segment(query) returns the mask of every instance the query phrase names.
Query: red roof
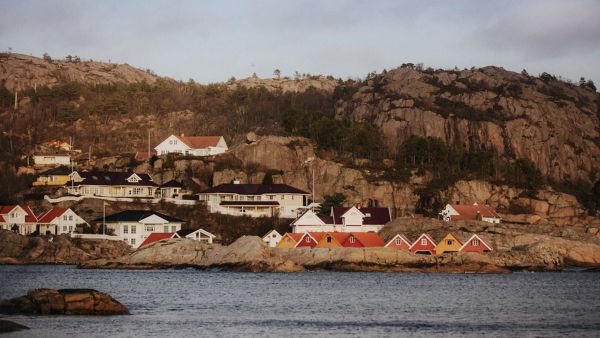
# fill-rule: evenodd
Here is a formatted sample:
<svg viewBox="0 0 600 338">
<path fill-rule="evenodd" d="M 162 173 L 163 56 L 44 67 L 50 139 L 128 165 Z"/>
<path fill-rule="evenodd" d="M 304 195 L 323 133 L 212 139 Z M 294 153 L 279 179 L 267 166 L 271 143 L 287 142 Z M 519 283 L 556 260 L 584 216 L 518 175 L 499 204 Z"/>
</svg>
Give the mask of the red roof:
<svg viewBox="0 0 600 338">
<path fill-rule="evenodd" d="M 385 243 L 376 233 L 372 232 L 352 232 L 351 235 L 355 237 L 364 247 L 384 247 Z"/>
<path fill-rule="evenodd" d="M 481 216 L 481 217 L 500 218 L 500 216 L 494 209 L 487 205 L 483 204 L 476 204 L 470 205 L 450 204 L 450 206 L 456 210 L 460 214 L 455 216 L 451 216 L 451 220 L 459 220 L 464 219 L 473 220 L 477 219 L 478 212 Z"/>
<path fill-rule="evenodd" d="M 302 238 L 303 234 L 304 233 L 285 233 L 296 242 L 297 242 Z"/>
<path fill-rule="evenodd" d="M 202 149 L 210 147 L 216 147 L 221 137 L 222 136 L 175 136 L 178 138 L 184 143 L 188 146 L 193 149 Z"/>
<path fill-rule="evenodd" d="M 155 151 L 149 151 L 151 152 L 143 151 L 137 151 L 135 155 L 135 159 L 140 160 L 145 160 L 155 155 L 157 155 L 157 152 Z"/>
<path fill-rule="evenodd" d="M 140 244 L 140 248 L 150 244 L 164 239 L 168 239 L 172 238 L 177 234 L 173 233 L 163 233 L 153 232 Z"/>
<path fill-rule="evenodd" d="M 31 209 L 26 205 L 19 205 L 26 213 L 25 222 L 28 223 L 36 223 L 37 219 L 35 215 Z M 0 218 L 0 222 L 5 222 L 5 220 L 1 215 L 2 214 L 9 214 L 13 209 L 17 207 L 17 205 L 8 205 L 4 206 L 0 206 Z"/>
<path fill-rule="evenodd" d="M 70 209 L 66 208 L 53 208 L 48 211 L 43 213 L 38 216 L 38 222 L 41 223 L 51 223 L 55 218 L 59 217 L 68 210 Z"/>
</svg>

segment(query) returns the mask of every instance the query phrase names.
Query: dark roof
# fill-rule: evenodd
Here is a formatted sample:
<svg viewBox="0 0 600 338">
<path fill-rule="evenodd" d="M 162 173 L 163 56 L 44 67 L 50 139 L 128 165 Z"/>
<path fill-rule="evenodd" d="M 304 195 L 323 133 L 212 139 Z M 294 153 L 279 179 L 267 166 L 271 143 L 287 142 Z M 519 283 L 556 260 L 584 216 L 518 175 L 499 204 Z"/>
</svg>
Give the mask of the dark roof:
<svg viewBox="0 0 600 338">
<path fill-rule="evenodd" d="M 219 204 L 225 206 L 279 206 L 280 204 L 276 201 L 223 201 Z"/>
<path fill-rule="evenodd" d="M 183 184 L 173 179 L 165 183 L 160 186 L 162 188 L 183 188 Z"/>
<path fill-rule="evenodd" d="M 282 193 L 295 194 L 300 194 L 309 195 L 309 193 L 291 186 L 284 184 L 273 184 L 269 185 L 257 184 L 235 184 L 223 184 L 201 191 L 202 194 L 209 193 L 230 193 L 244 195 L 280 194 Z"/>
<path fill-rule="evenodd" d="M 74 185 L 102 185 L 125 186 L 159 186 L 153 182 L 151 177 L 147 174 L 134 173 L 141 179 L 139 182 L 128 182 L 127 178 L 134 174 L 130 172 L 119 172 L 97 171 L 92 171 L 88 172 L 77 172 L 84 180 L 81 182 L 74 182 Z M 71 185 L 70 180 L 67 185 Z"/>
<path fill-rule="evenodd" d="M 390 213 L 388 208 L 357 208 L 364 214 L 368 216 L 363 219 L 363 225 L 383 225 L 391 221 Z M 333 217 L 334 222 L 335 220 L 335 224 L 343 224 L 341 216 L 351 208 L 346 208 L 332 207 Z"/>
<path fill-rule="evenodd" d="M 71 169 L 66 166 L 58 166 L 60 167 L 53 168 L 40 173 L 40 176 L 51 175 L 68 175 L 72 172 Z"/>
<path fill-rule="evenodd" d="M 131 221 L 136 222 L 141 220 L 152 215 L 156 215 L 170 222 L 184 222 L 184 221 L 171 216 L 149 210 L 127 210 L 121 212 L 106 216 L 105 219 L 106 222 L 116 222 Z M 92 221 L 95 223 L 102 222 L 104 218 L 100 217 Z"/>
<path fill-rule="evenodd" d="M 176 233 L 179 237 L 183 238 L 188 235 L 198 230 L 199 229 L 182 229 L 176 232 Z"/>
</svg>

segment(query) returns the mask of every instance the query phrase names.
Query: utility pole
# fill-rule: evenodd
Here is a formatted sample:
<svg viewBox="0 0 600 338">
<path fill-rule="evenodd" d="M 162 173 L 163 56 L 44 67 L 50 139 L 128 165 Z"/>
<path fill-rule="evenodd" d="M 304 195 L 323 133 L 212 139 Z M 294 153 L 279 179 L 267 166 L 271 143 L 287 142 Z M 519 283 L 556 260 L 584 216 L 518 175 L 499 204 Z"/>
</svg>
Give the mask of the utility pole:
<svg viewBox="0 0 600 338">
<path fill-rule="evenodd" d="M 105 235 L 106 231 L 105 232 L 106 228 L 105 217 L 106 201 L 103 201 L 103 235 Z"/>
<path fill-rule="evenodd" d="M 150 146 L 151 148 L 150 141 L 150 130 L 148 130 L 148 142 L 147 147 L 148 153 L 147 157 L 148 155 L 148 161 L 150 161 L 151 155 L 151 151 Z"/>
<path fill-rule="evenodd" d="M 15 111 L 18 110 L 18 90 L 15 90 L 15 94 L 14 109 Z"/>
</svg>

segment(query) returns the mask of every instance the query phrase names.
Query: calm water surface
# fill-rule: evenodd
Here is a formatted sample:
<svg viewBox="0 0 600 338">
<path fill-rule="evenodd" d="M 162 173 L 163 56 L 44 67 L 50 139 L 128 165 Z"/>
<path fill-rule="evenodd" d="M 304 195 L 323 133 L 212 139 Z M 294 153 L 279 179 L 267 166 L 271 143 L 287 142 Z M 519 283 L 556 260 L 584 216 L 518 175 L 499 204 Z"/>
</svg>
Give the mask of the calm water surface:
<svg viewBox="0 0 600 338">
<path fill-rule="evenodd" d="M 328 272 L 288 274 L 209 272 L 193 270 L 132 271 L 128 270 L 84 270 L 63 266 L 0 266 L 0 299 L 24 295 L 29 288 L 92 288 L 109 293 L 128 307 L 133 315 L 102 317 L 55 316 L 11 316 L 6 318 L 28 326 L 33 330 L 18 332 L 11 336 L 95 337 L 120 336 L 288 336 L 482 336 L 600 336 L 600 273 L 565 272 L 561 273 L 524 273 L 493 275 L 408 274 L 394 273 L 338 273 Z"/>
</svg>

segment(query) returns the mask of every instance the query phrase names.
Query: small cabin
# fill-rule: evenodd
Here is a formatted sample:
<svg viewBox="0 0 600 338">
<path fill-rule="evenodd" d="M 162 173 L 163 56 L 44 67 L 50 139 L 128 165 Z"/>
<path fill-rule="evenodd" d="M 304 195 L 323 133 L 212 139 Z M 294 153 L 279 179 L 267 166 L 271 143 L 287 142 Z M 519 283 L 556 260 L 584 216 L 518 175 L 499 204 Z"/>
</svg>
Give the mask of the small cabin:
<svg viewBox="0 0 600 338">
<path fill-rule="evenodd" d="M 297 233 L 285 233 L 282 237 L 278 243 L 276 247 L 279 248 L 295 248 L 298 243 L 303 236 L 303 234 Z"/>
<path fill-rule="evenodd" d="M 396 234 L 385 246 L 385 247 L 398 250 L 409 251 L 409 249 L 411 245 L 410 241 L 404 236 L 400 234 Z"/>
<path fill-rule="evenodd" d="M 459 249 L 460 252 L 473 252 L 483 254 L 483 253 L 492 252 L 493 250 L 490 245 L 489 245 L 478 236 L 479 235 L 473 234 Z"/>
<path fill-rule="evenodd" d="M 459 240 L 457 238 L 454 234 L 450 233 L 449 233 L 437 244 L 436 249 L 436 255 L 440 255 L 445 253 L 458 252 L 460 249 L 463 243 Z"/>
<path fill-rule="evenodd" d="M 418 254 L 434 255 L 437 244 L 436 245 L 435 241 L 428 235 L 424 233 L 410 246 L 409 250 L 411 253 Z"/>
</svg>

